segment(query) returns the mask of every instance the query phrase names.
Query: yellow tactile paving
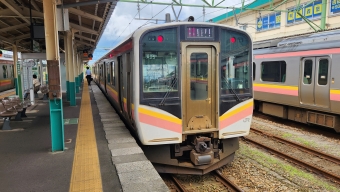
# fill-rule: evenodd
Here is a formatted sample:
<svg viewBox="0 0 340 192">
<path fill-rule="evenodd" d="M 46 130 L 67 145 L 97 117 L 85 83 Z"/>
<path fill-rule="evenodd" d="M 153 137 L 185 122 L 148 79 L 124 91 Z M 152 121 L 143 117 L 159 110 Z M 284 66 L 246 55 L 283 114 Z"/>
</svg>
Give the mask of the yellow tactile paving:
<svg viewBox="0 0 340 192">
<path fill-rule="evenodd" d="M 70 192 L 83 192 L 87 191 L 92 192 L 102 192 L 102 182 L 101 177 L 99 160 L 96 141 L 90 100 L 90 97 L 87 83 L 84 83 L 81 104 L 79 120 L 77 136 L 75 150 L 73 166 L 70 187 Z"/>
<path fill-rule="evenodd" d="M 4 98 L 5 97 L 12 96 L 10 95 L 15 95 L 15 91 L 12 91 L 14 92 L 10 92 L 5 94 L 0 95 L 0 99 Z"/>
</svg>

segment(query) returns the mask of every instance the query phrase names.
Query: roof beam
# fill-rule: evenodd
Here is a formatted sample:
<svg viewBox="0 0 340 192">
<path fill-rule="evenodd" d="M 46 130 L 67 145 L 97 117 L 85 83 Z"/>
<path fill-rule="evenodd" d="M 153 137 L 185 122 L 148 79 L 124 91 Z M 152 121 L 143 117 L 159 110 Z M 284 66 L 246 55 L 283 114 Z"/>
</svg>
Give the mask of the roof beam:
<svg viewBox="0 0 340 192">
<path fill-rule="evenodd" d="M 76 34 L 75 33 L 75 37 L 85 40 L 92 42 L 96 42 L 96 40 L 89 38 Z"/>
<path fill-rule="evenodd" d="M 86 45 L 92 47 L 94 47 L 94 45 L 89 43 L 84 42 L 77 40 L 75 40 L 75 43 L 79 45 Z"/>
<path fill-rule="evenodd" d="M 15 13 L 16 15 L 21 16 L 19 17 L 27 23 L 30 24 L 30 21 L 24 17 L 21 13 L 21 12 L 20 8 L 15 5 L 13 5 L 9 3 L 5 0 L 0 0 L 1 4 L 2 3 Z"/>
<path fill-rule="evenodd" d="M 35 0 L 31 0 L 31 3 L 34 8 L 39 12 L 42 12 L 39 7 L 36 3 Z"/>
<path fill-rule="evenodd" d="M 20 41 L 20 40 L 29 38 L 32 36 L 29 34 L 25 34 L 23 35 L 17 36 L 13 38 L 10 38 L 10 40 L 16 41 Z"/>
<path fill-rule="evenodd" d="M 14 41 L 4 37 L 0 36 L 0 40 L 10 44 L 13 45 L 15 44 Z"/>
<path fill-rule="evenodd" d="M 15 16 L 19 17 L 21 16 L 15 15 L 13 14 L 12 10 L 8 9 L 3 9 L 1 10 L 0 11 L 0 17 L 11 17 Z M 22 7 L 20 11 L 22 15 L 22 17 L 29 18 L 30 16 L 29 8 L 23 7 Z M 43 19 L 43 14 L 42 12 L 38 12 L 38 11 L 33 10 L 31 11 L 32 13 L 32 17 L 35 18 L 39 18 Z"/>
<path fill-rule="evenodd" d="M 2 28 L 1 27 L 0 32 L 3 32 L 15 30 L 21 28 L 23 28 L 30 25 L 26 23 L 22 23 L 22 24 L 17 25 L 4 28 Z"/>
<path fill-rule="evenodd" d="M 105 3 L 111 2 L 114 3 L 117 1 L 115 0 L 93 0 L 84 2 L 72 3 L 59 5 L 56 7 L 61 8 L 67 8 L 81 6 L 91 5 Z"/>
<path fill-rule="evenodd" d="M 99 35 L 99 32 L 85 27 L 72 23 L 70 23 L 70 27 L 71 27 L 77 30 L 91 34 Z"/>
<path fill-rule="evenodd" d="M 73 8 L 69 8 L 69 13 L 73 13 L 73 14 L 81 16 L 87 18 L 98 21 L 99 22 L 103 22 L 104 20 L 104 19 L 95 15 L 90 14 L 80 10 Z"/>
</svg>

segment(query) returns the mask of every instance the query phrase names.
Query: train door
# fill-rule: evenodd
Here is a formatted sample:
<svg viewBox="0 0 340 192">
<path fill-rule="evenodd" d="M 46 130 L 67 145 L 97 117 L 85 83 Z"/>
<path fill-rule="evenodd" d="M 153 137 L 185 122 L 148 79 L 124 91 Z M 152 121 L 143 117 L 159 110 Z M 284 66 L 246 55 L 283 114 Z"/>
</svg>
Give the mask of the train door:
<svg viewBox="0 0 340 192">
<path fill-rule="evenodd" d="M 183 82 L 185 83 L 183 89 L 184 102 L 185 108 L 183 109 L 184 131 L 192 131 L 204 129 L 216 128 L 216 115 L 214 115 L 214 110 L 216 113 L 216 99 L 215 99 L 217 90 L 216 81 L 216 75 L 214 74 L 216 63 L 216 50 L 211 46 L 187 46 L 185 53 L 185 64 L 183 68 Z"/>
<path fill-rule="evenodd" d="M 130 59 L 131 55 L 132 54 L 128 53 L 126 54 L 127 72 L 127 77 L 126 75 L 127 81 L 126 87 L 127 85 L 127 105 L 127 115 L 129 120 L 132 120 L 131 103 L 132 95 L 131 96 L 132 91 L 132 87 L 131 74 L 132 65 L 131 58 Z"/>
<path fill-rule="evenodd" d="M 330 76 L 330 65 L 331 65 L 329 57 L 309 57 L 302 60 L 301 72 L 300 87 L 300 100 L 301 104 L 308 105 L 313 105 L 319 107 L 325 108 L 329 108 L 330 92 L 329 78 Z"/>
<path fill-rule="evenodd" d="M 120 56 L 116 59 L 118 59 L 118 73 L 119 75 L 118 80 L 119 92 L 118 94 L 119 104 L 121 111 L 121 112 L 125 109 L 123 108 L 124 106 L 124 86 L 123 69 L 123 65 L 122 56 Z"/>
<path fill-rule="evenodd" d="M 106 94 L 107 92 L 106 88 L 107 80 L 106 82 L 107 72 L 107 64 L 108 66 L 107 62 L 104 62 L 103 65 L 103 71 L 104 69 L 103 74 L 104 87 Z"/>
</svg>

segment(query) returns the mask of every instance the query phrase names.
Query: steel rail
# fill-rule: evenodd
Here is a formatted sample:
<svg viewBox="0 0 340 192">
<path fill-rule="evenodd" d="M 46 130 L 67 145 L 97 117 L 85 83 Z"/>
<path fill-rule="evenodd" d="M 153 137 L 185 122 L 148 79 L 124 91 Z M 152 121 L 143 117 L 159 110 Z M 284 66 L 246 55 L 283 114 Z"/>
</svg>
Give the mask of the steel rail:
<svg viewBox="0 0 340 192">
<path fill-rule="evenodd" d="M 279 151 L 268 146 L 262 144 L 254 140 L 247 137 L 242 137 L 243 140 L 250 142 L 263 148 L 281 157 L 281 158 L 289 160 L 294 163 L 300 166 L 307 168 L 311 170 L 315 173 L 317 173 L 335 181 L 335 182 L 340 183 L 340 178 L 338 175 L 334 175 L 334 174 L 310 164 L 285 154 Z"/>
<path fill-rule="evenodd" d="M 186 188 L 182 185 L 178 179 L 172 174 L 170 174 L 170 176 L 175 185 L 177 191 L 183 192 L 187 192 Z"/>
<path fill-rule="evenodd" d="M 226 187 L 227 187 L 229 191 L 239 192 L 243 192 L 244 191 L 235 184 L 223 175 L 219 170 L 215 170 L 215 171 L 211 173 Z"/>
<path fill-rule="evenodd" d="M 324 153 L 308 147 L 302 145 L 285 139 L 280 137 L 275 136 L 264 132 L 254 128 L 251 128 L 251 131 L 253 131 L 269 137 L 271 137 L 279 141 L 295 147 L 308 153 L 321 157 L 330 161 L 336 164 L 340 165 L 340 158 L 333 156 L 329 154 Z"/>
</svg>

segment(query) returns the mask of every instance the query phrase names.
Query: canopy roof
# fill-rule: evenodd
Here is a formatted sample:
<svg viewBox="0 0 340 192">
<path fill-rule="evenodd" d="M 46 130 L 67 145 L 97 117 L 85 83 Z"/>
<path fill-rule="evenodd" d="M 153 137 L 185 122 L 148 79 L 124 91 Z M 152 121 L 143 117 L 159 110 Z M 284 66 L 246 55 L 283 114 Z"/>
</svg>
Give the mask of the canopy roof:
<svg viewBox="0 0 340 192">
<path fill-rule="evenodd" d="M 44 21 L 43 8 L 43 0 L 0 0 L 0 49 L 11 50 L 13 44 L 17 44 L 19 52 L 33 52 L 31 41 L 31 24 L 35 26 L 43 25 Z M 109 20 L 116 5 L 117 1 L 111 0 L 89 0 L 85 1 L 81 0 L 58 0 L 59 4 L 57 8 L 68 9 L 69 15 L 69 21 L 70 27 L 78 31 L 75 35 L 75 40 L 78 51 L 87 50 L 91 52 L 96 46 Z M 33 39 L 38 43 L 41 52 L 45 51 L 45 39 Z M 59 43 L 60 49 L 64 49 L 62 32 L 59 32 Z"/>
</svg>

